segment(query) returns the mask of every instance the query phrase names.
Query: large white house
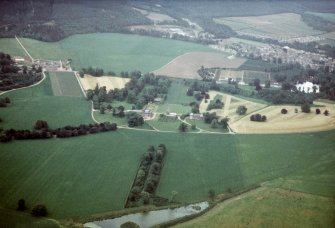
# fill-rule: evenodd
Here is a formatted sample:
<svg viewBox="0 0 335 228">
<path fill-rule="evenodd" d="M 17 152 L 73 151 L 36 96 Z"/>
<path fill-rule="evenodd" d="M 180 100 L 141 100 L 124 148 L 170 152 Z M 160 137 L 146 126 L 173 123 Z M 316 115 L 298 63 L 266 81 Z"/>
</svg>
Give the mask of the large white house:
<svg viewBox="0 0 335 228">
<path fill-rule="evenodd" d="M 296 86 L 297 90 L 303 92 L 307 93 L 311 93 L 316 92 L 314 93 L 319 93 L 320 91 L 319 85 L 311 83 L 313 82 L 305 82 L 301 84 L 297 84 Z"/>
</svg>

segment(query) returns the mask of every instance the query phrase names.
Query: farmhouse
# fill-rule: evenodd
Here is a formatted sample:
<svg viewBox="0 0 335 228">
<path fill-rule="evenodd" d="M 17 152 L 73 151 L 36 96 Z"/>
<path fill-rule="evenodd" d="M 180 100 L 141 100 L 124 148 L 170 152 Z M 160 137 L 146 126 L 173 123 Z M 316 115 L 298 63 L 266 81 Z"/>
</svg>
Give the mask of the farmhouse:
<svg viewBox="0 0 335 228">
<path fill-rule="evenodd" d="M 13 59 L 15 63 L 22 63 L 26 60 L 22 57 L 18 56 L 14 56 Z"/>
<path fill-rule="evenodd" d="M 173 113 L 167 112 L 166 115 L 166 117 L 173 118 L 171 119 L 176 119 L 178 117 L 177 113 Z"/>
</svg>

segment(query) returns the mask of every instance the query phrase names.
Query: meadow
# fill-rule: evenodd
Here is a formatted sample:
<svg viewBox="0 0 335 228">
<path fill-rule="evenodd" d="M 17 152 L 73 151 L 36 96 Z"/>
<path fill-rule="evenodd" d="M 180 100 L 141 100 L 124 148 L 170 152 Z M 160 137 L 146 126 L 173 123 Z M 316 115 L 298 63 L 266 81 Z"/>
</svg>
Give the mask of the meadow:
<svg viewBox="0 0 335 228">
<path fill-rule="evenodd" d="M 16 40 L 15 38 L 1 38 L 0 41 L 0 52 L 6 53 L 11 55 L 12 57 L 17 56 L 19 56 L 24 57 L 29 59 L 29 58 L 26 54 L 22 48 Z"/>
<path fill-rule="evenodd" d="M 331 227 L 334 225 L 333 216 L 335 212 L 335 206 L 332 199 L 313 195 L 286 190 L 273 188 L 261 188 L 224 202 L 216 206 L 210 211 L 203 216 L 182 224 L 175 226 L 179 228 L 196 227 L 283 227 Z"/>
<path fill-rule="evenodd" d="M 71 67 L 79 71 L 83 67 L 87 68 L 88 66 L 103 68 L 106 72 L 111 70 L 115 72 L 139 70 L 143 72 L 149 72 L 158 69 L 176 57 L 185 53 L 193 51 L 215 51 L 204 45 L 166 39 L 157 38 L 135 35 L 131 35 L 112 33 L 100 34 L 92 34 L 74 35 L 57 42 L 43 42 L 31 39 L 23 38 L 19 39 L 34 59 L 49 59 L 53 60 L 66 59 L 72 59 Z M 14 54 L 9 48 L 4 48 L 5 42 L 13 42 L 0 39 L 0 51 L 4 50 Z M 16 42 L 14 38 L 12 40 Z"/>
</svg>

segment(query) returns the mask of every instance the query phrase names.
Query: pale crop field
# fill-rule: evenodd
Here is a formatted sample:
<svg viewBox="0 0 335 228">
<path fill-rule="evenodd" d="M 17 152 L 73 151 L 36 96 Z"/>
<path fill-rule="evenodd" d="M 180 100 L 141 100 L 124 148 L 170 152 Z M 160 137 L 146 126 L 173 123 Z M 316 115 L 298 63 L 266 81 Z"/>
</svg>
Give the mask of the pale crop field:
<svg viewBox="0 0 335 228">
<path fill-rule="evenodd" d="M 214 19 L 216 23 L 224 24 L 230 27 L 235 31 L 240 34 L 253 35 L 259 37 L 268 37 L 278 39 L 279 38 L 286 39 L 314 35 L 323 33 L 321 31 L 315 30 L 304 23 L 301 18 L 301 15 L 292 13 L 283 13 L 279 14 L 276 14 L 260 16 L 240 17 L 226 17 Z"/>
<path fill-rule="evenodd" d="M 82 85 L 84 90 L 86 91 L 89 89 L 94 89 L 96 86 L 97 85 L 100 87 L 106 86 L 107 91 L 116 89 L 121 89 L 125 87 L 126 83 L 127 83 L 131 80 L 129 78 L 125 78 L 108 76 L 104 76 L 96 77 L 89 75 L 84 75 L 84 78 L 78 77 Z"/>
<path fill-rule="evenodd" d="M 250 121 L 250 114 L 235 122 L 230 125 L 233 130 L 238 133 L 291 133 L 312 132 L 330 130 L 335 128 L 335 105 L 328 103 L 316 102 L 314 103 L 323 106 L 321 107 L 317 107 L 321 110 L 321 114 L 317 115 L 315 112 L 316 108 L 314 107 L 311 108 L 311 113 L 302 113 L 300 107 L 301 106 L 286 105 L 270 106 L 256 112 L 267 117 L 267 122 L 256 122 Z M 286 114 L 281 114 L 281 109 L 286 108 L 289 112 Z M 329 117 L 322 114 L 326 110 L 330 111 Z M 298 109 L 298 113 L 295 113 L 295 109 Z"/>
<path fill-rule="evenodd" d="M 227 55 L 222 53 L 200 52 L 192 52 L 179 56 L 164 66 L 159 69 L 153 72 L 157 75 L 164 75 L 172 77 L 180 78 L 193 79 L 201 79 L 197 72 L 203 65 L 206 68 L 218 67 L 223 68 L 237 68 L 241 66 L 246 60 L 242 58 L 235 58 L 233 59 L 227 58 Z"/>
</svg>

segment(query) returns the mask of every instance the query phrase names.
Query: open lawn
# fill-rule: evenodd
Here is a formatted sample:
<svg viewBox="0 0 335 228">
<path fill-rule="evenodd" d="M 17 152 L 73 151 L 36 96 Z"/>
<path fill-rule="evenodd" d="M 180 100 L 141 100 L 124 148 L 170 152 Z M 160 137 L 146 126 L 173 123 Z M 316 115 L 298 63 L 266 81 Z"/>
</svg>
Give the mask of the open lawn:
<svg viewBox="0 0 335 228">
<path fill-rule="evenodd" d="M 146 123 L 147 123 L 155 129 L 162 131 L 170 131 L 179 132 L 178 128 L 181 123 L 181 121 L 177 119 L 169 119 L 169 117 L 161 118 L 157 115 L 154 119 L 146 121 Z"/>
<path fill-rule="evenodd" d="M 171 104 L 179 104 L 188 105 L 192 102 L 196 100 L 195 99 L 193 96 L 186 96 L 187 91 L 189 87 L 189 86 L 184 84 L 183 80 L 173 80 L 168 91 L 166 102 L 166 103 Z"/>
<path fill-rule="evenodd" d="M 213 51 L 208 46 L 173 40 L 134 35 L 118 34 L 114 33 L 106 34 L 97 33 L 99 34 L 90 34 L 74 35 L 57 42 L 50 43 L 24 38 L 19 39 L 25 47 L 34 58 L 58 60 L 61 59 L 72 59 L 72 67 L 78 70 L 84 67 L 86 68 L 90 66 L 102 68 L 106 71 L 111 70 L 115 72 L 139 70 L 143 72 L 149 72 L 158 69 L 178 56 L 191 51 Z"/>
<path fill-rule="evenodd" d="M 203 65 L 206 68 L 218 67 L 225 68 L 237 68 L 243 64 L 247 60 L 240 58 L 236 58 L 232 59 L 228 58 L 226 54 L 212 52 L 190 52 L 177 57 L 170 62 L 154 72 L 157 75 L 164 75 L 178 78 L 195 79 L 201 79 L 197 72 Z"/>
<path fill-rule="evenodd" d="M 219 227 L 312 227 L 334 227 L 334 222 L 335 206 L 334 199 L 307 194 L 275 188 L 261 188 L 231 199 L 219 204 L 206 214 L 188 222 L 175 226 L 182 228 L 206 227 L 210 228 Z"/>
<path fill-rule="evenodd" d="M 32 129 L 37 119 L 38 120 L 46 120 L 51 128 L 56 128 L 68 125 L 79 125 L 83 123 L 92 123 L 93 121 L 90 114 L 91 104 L 85 100 L 83 96 L 79 97 L 53 96 L 52 88 L 50 78 L 47 74 L 46 79 L 40 84 L 36 86 L 6 93 L 2 97 L 8 96 L 12 102 L 7 108 L 1 108 L 1 118 L 4 120 L 0 123 L 0 127 L 6 129 L 12 128 L 19 129 Z"/>
<path fill-rule="evenodd" d="M 239 17 L 226 17 L 214 19 L 215 22 L 217 23 L 226 25 L 230 27 L 239 34 L 244 35 L 249 35 L 258 37 L 280 39 L 286 39 L 307 36 L 314 35 L 323 33 L 321 31 L 315 30 L 304 23 L 301 18 L 301 15 L 293 13 L 282 13 L 280 14 L 276 14 L 259 16 Z"/>
</svg>

